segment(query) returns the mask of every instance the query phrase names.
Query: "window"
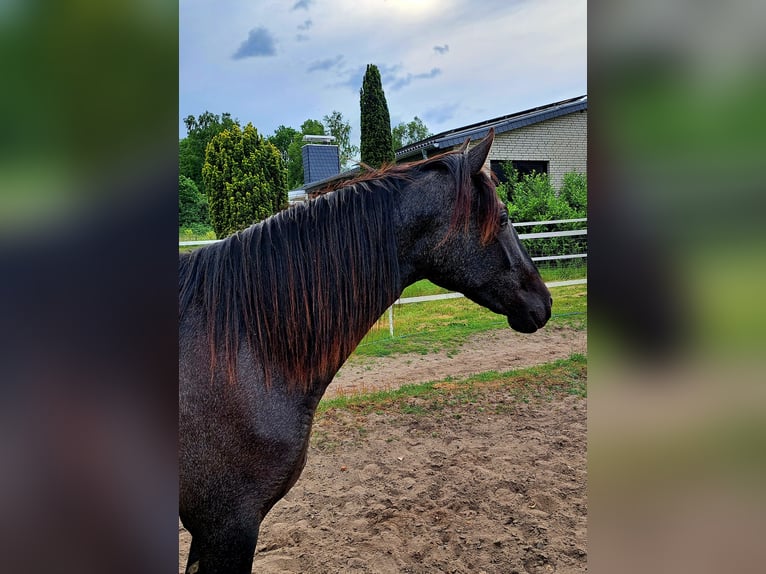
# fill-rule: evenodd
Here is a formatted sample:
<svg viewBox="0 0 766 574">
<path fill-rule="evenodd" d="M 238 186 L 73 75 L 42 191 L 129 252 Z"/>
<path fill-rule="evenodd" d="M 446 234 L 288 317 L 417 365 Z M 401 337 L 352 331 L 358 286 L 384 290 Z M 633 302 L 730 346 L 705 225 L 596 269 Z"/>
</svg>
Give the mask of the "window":
<svg viewBox="0 0 766 574">
<path fill-rule="evenodd" d="M 511 162 L 503 160 L 490 160 L 490 166 L 491 170 L 498 179 L 499 183 L 505 183 L 508 179 L 505 169 L 505 165 L 511 166 Z"/>
<path fill-rule="evenodd" d="M 548 161 L 524 160 L 514 160 L 512 163 L 519 176 L 522 177 L 533 172 L 540 174 L 548 174 Z"/>
<path fill-rule="evenodd" d="M 490 165 L 492 171 L 497 177 L 500 183 L 504 183 L 508 181 L 508 176 L 506 172 L 506 166 L 513 167 L 516 171 L 519 177 L 522 177 L 533 172 L 548 174 L 549 161 L 527 160 L 491 160 Z"/>
</svg>

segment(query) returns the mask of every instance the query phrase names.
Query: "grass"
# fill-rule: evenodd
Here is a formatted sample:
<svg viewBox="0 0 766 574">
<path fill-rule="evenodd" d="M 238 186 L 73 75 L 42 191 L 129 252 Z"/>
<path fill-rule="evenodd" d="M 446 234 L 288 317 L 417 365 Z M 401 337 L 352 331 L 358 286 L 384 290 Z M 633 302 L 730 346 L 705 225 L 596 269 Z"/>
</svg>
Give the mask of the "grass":
<svg viewBox="0 0 766 574">
<path fill-rule="evenodd" d="M 586 277 L 587 273 L 587 265 L 581 260 L 574 262 L 563 262 L 558 266 L 554 267 L 544 261 L 537 265 L 543 280 L 547 282 L 577 279 Z"/>
<path fill-rule="evenodd" d="M 211 228 L 203 226 L 197 226 L 194 228 L 179 228 L 179 242 L 184 241 L 189 241 L 212 240 L 216 239 L 215 233 Z M 195 245 L 190 246 L 179 246 L 179 253 L 191 251 L 200 247 L 201 246 Z"/>
<path fill-rule="evenodd" d="M 573 354 L 568 358 L 529 368 L 502 372 L 490 371 L 462 379 L 449 378 L 439 381 L 405 385 L 397 389 L 358 395 L 341 396 L 320 401 L 316 416 L 325 416 L 337 410 L 345 410 L 365 415 L 372 413 L 394 413 L 414 415 L 426 415 L 438 412 L 446 415 L 450 409 L 473 405 L 482 412 L 489 410 L 498 414 L 512 408 L 514 403 L 538 400 L 550 400 L 556 396 L 571 395 L 583 398 L 587 396 L 587 358 L 580 354 Z M 502 402 L 488 406 L 478 404 L 482 396 L 491 391 L 509 393 L 513 399 L 513 403 Z"/>
<path fill-rule="evenodd" d="M 449 292 L 448 290 L 440 287 L 426 280 L 421 280 L 405 288 L 404 292 L 402 294 L 402 298 L 441 294 Z"/>
</svg>

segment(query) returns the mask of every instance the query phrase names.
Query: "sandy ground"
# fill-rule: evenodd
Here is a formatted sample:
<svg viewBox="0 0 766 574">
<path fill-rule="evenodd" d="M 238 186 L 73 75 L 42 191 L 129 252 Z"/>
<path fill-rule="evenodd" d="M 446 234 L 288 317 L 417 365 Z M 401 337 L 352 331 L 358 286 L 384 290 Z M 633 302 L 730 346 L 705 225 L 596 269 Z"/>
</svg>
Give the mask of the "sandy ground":
<svg viewBox="0 0 766 574">
<path fill-rule="evenodd" d="M 252 572 L 261 573 L 468 573 L 527 574 L 587 572 L 586 519 L 586 399 L 570 396 L 519 402 L 505 390 L 488 390 L 475 403 L 455 405 L 436 414 L 403 414 L 332 411 L 316 420 L 307 465 L 296 486 L 278 503 L 264 521 Z M 439 354 L 372 359 L 346 365 L 329 389 L 328 394 L 357 392 L 492 370 L 502 371 L 546 362 L 586 351 L 585 332 L 563 328 L 547 330 L 530 336 L 506 330 L 482 334 L 472 339 L 452 358 Z M 189 534 L 179 525 L 179 572 L 183 572 L 189 541 Z"/>
<path fill-rule="evenodd" d="M 441 380 L 449 376 L 462 377 L 490 370 L 504 371 L 531 366 L 569 357 L 573 353 L 587 354 L 587 336 L 584 330 L 549 326 L 533 334 L 522 334 L 509 329 L 494 330 L 478 334 L 470 339 L 457 354 L 433 353 L 427 355 L 407 354 L 389 357 L 351 361 L 340 370 L 328 389 L 327 396 L 346 394 L 393 388 L 409 383 Z"/>
</svg>

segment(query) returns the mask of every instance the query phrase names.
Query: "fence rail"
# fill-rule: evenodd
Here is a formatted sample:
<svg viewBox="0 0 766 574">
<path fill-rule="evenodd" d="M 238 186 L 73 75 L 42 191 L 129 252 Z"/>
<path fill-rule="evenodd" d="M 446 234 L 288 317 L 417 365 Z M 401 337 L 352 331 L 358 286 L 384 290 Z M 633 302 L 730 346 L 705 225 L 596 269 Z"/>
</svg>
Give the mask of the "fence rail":
<svg viewBox="0 0 766 574">
<path fill-rule="evenodd" d="M 443 300 L 465 297 L 462 293 L 452 292 L 447 293 L 412 297 L 400 298 L 395 301 L 393 305 L 398 305 Z M 559 281 L 545 282 L 547 287 L 559 287 L 583 284 L 587 284 L 587 278 L 578 279 Z"/>
<path fill-rule="evenodd" d="M 561 260 L 582 258 L 586 258 L 588 254 L 584 253 L 580 253 L 578 254 L 559 255 L 549 256 L 545 256 L 531 257 L 532 261 L 538 262 L 547 261 Z"/>
<path fill-rule="evenodd" d="M 512 226 L 517 227 L 532 226 L 571 223 L 586 222 L 588 218 L 576 218 L 574 219 L 552 220 L 540 222 L 527 222 L 513 223 Z"/>
<path fill-rule="evenodd" d="M 197 240 L 183 241 L 179 241 L 178 246 L 196 246 L 207 245 L 211 244 L 216 243 L 223 240 L 217 239 L 213 240 Z"/>
<path fill-rule="evenodd" d="M 518 234 L 520 239 L 535 239 L 546 238 L 561 237 L 576 236 L 587 235 L 587 229 L 583 229 L 581 230 L 571 230 L 547 232 L 538 232 L 534 233 Z"/>
</svg>

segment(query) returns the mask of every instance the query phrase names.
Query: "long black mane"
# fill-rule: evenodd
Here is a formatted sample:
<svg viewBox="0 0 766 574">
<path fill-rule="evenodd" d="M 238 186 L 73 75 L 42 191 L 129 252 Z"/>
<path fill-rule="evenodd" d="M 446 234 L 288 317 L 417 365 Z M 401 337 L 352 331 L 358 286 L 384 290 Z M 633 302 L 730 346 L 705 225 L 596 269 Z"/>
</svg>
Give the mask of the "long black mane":
<svg viewBox="0 0 766 574">
<path fill-rule="evenodd" d="M 182 321 L 189 312 L 199 312 L 208 332 L 212 369 L 224 366 L 230 382 L 236 381 L 236 359 L 242 344 L 246 344 L 261 361 L 268 384 L 273 369 L 280 371 L 292 387 L 306 391 L 314 381 L 331 378 L 369 327 L 399 294 L 400 280 L 393 223 L 398 194 L 431 169 L 445 169 L 453 176 L 456 193 L 450 230 L 467 229 L 472 209 L 477 209 L 483 240 L 490 241 L 497 232 L 498 204 L 492 182 L 484 173 L 472 182 L 479 191 L 477 200 L 472 200 L 471 176 L 462 153 L 449 153 L 429 160 L 368 173 L 332 192 L 286 210 L 220 242 L 179 256 L 179 313 Z"/>
</svg>

